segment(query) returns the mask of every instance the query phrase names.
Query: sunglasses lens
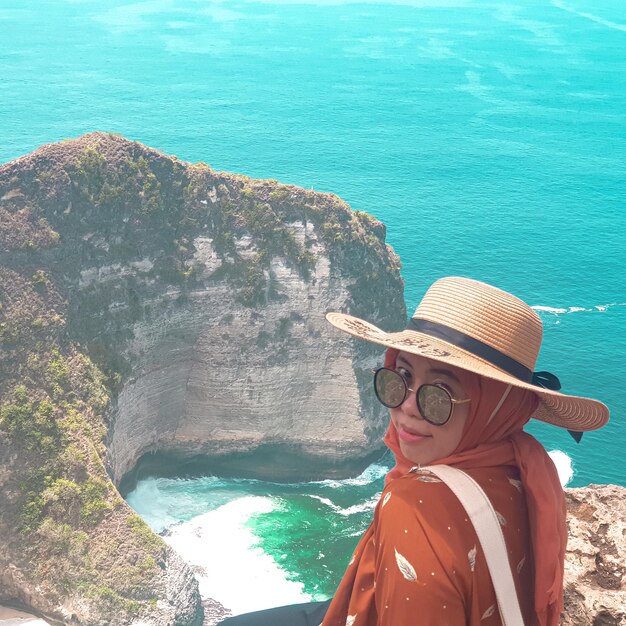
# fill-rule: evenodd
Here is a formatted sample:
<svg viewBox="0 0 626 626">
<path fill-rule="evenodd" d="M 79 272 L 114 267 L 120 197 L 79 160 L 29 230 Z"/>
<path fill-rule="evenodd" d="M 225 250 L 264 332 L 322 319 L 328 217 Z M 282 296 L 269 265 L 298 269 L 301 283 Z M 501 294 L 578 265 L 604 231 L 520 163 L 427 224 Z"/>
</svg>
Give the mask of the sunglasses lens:
<svg viewBox="0 0 626 626">
<path fill-rule="evenodd" d="M 389 369 L 384 368 L 377 370 L 374 379 L 374 384 L 376 396 L 382 404 L 390 408 L 394 408 L 400 405 L 404 401 L 406 394 L 406 386 L 402 377 L 396 372 Z"/>
<path fill-rule="evenodd" d="M 420 387 L 417 397 L 418 408 L 425 419 L 435 425 L 442 425 L 446 423 L 450 416 L 452 408 L 451 396 L 443 388 L 433 385 L 426 384 Z"/>
</svg>

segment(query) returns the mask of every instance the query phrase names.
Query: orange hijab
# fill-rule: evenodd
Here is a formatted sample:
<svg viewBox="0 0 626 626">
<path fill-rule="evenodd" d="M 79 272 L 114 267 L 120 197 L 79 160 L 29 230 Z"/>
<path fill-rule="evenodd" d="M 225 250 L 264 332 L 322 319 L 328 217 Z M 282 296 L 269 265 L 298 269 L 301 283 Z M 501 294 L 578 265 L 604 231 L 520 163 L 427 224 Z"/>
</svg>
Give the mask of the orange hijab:
<svg viewBox="0 0 626 626">
<path fill-rule="evenodd" d="M 518 467 L 526 496 L 535 568 L 535 590 L 534 607 L 538 626 L 558 626 L 563 605 L 563 583 L 565 550 L 567 541 L 566 510 L 564 494 L 556 468 L 543 446 L 533 437 L 522 430 L 539 403 L 537 397 L 530 391 L 512 387 L 502 403 L 508 384 L 483 378 L 470 372 L 459 371 L 463 385 L 472 401 L 461 440 L 452 455 L 433 462 L 465 469 L 513 465 Z M 396 428 L 391 421 L 383 442 L 394 452 L 396 464 L 385 478 L 387 482 L 407 473 L 415 464 L 402 455 Z M 394 368 L 399 350 L 388 349 L 385 359 L 385 367 Z"/>
</svg>

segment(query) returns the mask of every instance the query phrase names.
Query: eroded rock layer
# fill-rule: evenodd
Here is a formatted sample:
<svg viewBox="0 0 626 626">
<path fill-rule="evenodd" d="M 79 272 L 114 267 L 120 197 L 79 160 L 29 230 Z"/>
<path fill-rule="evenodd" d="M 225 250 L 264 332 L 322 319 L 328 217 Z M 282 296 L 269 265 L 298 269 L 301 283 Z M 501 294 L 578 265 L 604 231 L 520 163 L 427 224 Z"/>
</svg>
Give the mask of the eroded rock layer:
<svg viewBox="0 0 626 626">
<path fill-rule="evenodd" d="M 196 624 L 203 618 L 196 582 L 186 565 L 130 511 L 115 488 L 139 459 L 159 450 L 177 461 L 205 458 L 277 479 L 346 474 L 364 466 L 378 450 L 386 421 L 382 409 L 366 397 L 371 369 L 382 350 L 358 344 L 331 329 L 323 317 L 330 310 L 349 311 L 394 330 L 405 326 L 405 310 L 398 258 L 385 243 L 385 226 L 330 194 L 215 171 L 204 164 L 188 164 L 120 137 L 94 132 L 76 140 L 49 145 L 0 167 L 0 543 L 0 596 L 71 624 Z"/>
<path fill-rule="evenodd" d="M 568 512 L 568 541 L 565 572 L 565 610 L 562 617 L 562 626 L 626 626 L 626 489 L 615 485 L 591 485 L 584 488 L 566 489 Z"/>
</svg>

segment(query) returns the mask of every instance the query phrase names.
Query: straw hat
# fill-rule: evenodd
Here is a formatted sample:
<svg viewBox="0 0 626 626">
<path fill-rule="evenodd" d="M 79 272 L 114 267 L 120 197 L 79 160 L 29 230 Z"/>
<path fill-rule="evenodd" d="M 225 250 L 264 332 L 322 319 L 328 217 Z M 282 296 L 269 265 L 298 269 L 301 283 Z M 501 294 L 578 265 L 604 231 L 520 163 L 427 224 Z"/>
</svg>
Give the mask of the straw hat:
<svg viewBox="0 0 626 626">
<path fill-rule="evenodd" d="M 559 393 L 560 383 L 551 373 L 534 371 L 542 339 L 543 330 L 541 320 L 531 307 L 511 294 L 481 282 L 461 277 L 447 277 L 436 281 L 427 291 L 405 331 L 388 333 L 365 321 L 349 315 L 334 312 L 326 314 L 328 321 L 337 328 L 361 339 L 459 367 L 492 379 L 533 391 L 541 399 L 533 418 L 577 432 L 595 430 L 606 424 L 609 418 L 608 407 L 596 400 Z"/>
</svg>

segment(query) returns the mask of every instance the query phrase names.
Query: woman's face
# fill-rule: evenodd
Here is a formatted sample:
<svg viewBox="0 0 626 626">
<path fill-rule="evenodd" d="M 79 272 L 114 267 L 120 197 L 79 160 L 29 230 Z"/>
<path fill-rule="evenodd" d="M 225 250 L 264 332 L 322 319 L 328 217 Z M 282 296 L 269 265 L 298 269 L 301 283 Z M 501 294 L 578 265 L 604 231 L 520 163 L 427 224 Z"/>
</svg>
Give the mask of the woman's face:
<svg viewBox="0 0 626 626">
<path fill-rule="evenodd" d="M 397 429 L 401 451 L 407 459 L 419 465 L 426 465 L 450 455 L 457 447 L 461 439 L 465 423 L 471 409 L 471 402 L 454 405 L 451 417 L 446 424 L 439 426 L 431 424 L 422 417 L 416 404 L 416 391 L 420 385 L 427 383 L 441 385 L 448 389 L 453 399 L 462 400 L 469 398 L 467 380 L 475 375 L 460 369 L 416 355 L 401 352 L 396 359 L 396 369 L 404 378 L 408 387 L 414 391 L 409 393 L 401 405 L 390 409 L 391 419 Z"/>
</svg>

